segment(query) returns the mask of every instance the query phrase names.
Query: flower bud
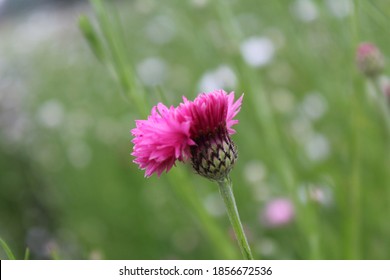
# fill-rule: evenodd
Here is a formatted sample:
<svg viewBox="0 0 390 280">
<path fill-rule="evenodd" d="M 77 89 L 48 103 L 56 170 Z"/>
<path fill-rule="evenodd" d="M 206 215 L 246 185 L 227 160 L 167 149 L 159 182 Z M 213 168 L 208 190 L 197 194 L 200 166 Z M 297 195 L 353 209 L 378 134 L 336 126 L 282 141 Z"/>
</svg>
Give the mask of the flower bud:
<svg viewBox="0 0 390 280">
<path fill-rule="evenodd" d="M 384 65 L 384 58 L 382 54 L 378 48 L 374 44 L 370 43 L 361 43 L 357 49 L 356 57 L 357 65 L 360 71 L 365 75 L 369 77 L 375 77 L 379 75 L 383 71 Z"/>
<path fill-rule="evenodd" d="M 220 181 L 227 177 L 234 165 L 237 159 L 237 153 L 236 146 L 227 133 L 223 131 L 219 130 L 217 132 L 202 136 L 194 141 L 198 144 L 191 147 L 192 165 L 194 169 L 198 174 L 211 180 Z"/>
</svg>

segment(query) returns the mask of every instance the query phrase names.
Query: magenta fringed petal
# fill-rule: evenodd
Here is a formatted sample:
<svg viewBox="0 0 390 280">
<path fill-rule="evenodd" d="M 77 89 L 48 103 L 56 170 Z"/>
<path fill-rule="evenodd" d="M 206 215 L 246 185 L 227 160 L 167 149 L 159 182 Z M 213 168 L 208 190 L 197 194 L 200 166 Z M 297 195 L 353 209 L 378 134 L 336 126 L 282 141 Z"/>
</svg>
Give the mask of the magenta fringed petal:
<svg viewBox="0 0 390 280">
<path fill-rule="evenodd" d="M 183 161 L 191 156 L 190 147 L 196 145 L 196 139 L 204 135 L 208 135 L 218 130 L 231 134 L 236 133 L 231 127 L 239 122 L 233 118 L 240 112 L 243 95 L 234 103 L 234 93 L 227 94 L 224 90 L 218 90 L 213 92 L 200 94 L 194 101 L 190 101 L 183 97 L 183 102 L 176 108 L 172 107 L 168 108 L 161 103 L 153 108 L 151 114 L 147 120 L 140 120 L 136 121 L 136 128 L 132 129 L 134 148 L 132 154 L 135 158 L 134 162 L 139 165 L 141 169 L 145 170 L 145 176 L 149 177 L 155 172 L 159 177 L 163 171 L 169 171 L 177 160 Z"/>
<path fill-rule="evenodd" d="M 164 105 L 160 103 L 152 109 L 151 115 L 145 120 L 140 120 L 136 121 L 136 128 L 132 129 L 134 147 L 132 154 L 135 158 L 134 162 L 139 165 L 141 169 L 145 170 L 145 176 L 148 177 L 155 173 L 160 176 L 163 171 L 169 171 L 177 160 L 182 161 L 189 157 L 189 146 L 195 144 L 190 138 L 190 122 L 183 119 L 178 116 L 177 111 L 174 107 L 168 108 Z"/>
</svg>

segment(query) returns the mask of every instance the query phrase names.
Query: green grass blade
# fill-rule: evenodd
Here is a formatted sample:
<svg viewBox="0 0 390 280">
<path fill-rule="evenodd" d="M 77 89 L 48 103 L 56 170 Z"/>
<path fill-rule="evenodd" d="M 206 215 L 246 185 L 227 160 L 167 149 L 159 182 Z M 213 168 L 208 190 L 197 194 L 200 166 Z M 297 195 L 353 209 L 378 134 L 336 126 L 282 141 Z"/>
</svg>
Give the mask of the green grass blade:
<svg viewBox="0 0 390 280">
<path fill-rule="evenodd" d="M 30 251 L 28 247 L 27 247 L 25 251 L 24 260 L 29 260 L 30 256 Z"/>
<path fill-rule="evenodd" d="M 8 258 L 8 259 L 13 260 L 15 260 L 16 259 L 14 255 L 11 250 L 7 244 L 4 240 L 0 238 L 0 246 L 2 247 Z"/>
</svg>

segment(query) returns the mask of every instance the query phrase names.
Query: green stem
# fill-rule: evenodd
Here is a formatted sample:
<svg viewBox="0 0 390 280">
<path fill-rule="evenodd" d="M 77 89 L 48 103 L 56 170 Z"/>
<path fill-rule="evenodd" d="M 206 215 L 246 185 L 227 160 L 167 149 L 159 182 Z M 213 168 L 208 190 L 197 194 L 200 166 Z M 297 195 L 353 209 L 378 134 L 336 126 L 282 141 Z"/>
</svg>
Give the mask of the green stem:
<svg viewBox="0 0 390 280">
<path fill-rule="evenodd" d="M 353 140 L 351 144 L 351 171 L 349 181 L 349 187 L 345 189 L 346 193 L 344 193 L 346 199 L 345 210 L 346 219 L 344 223 L 345 224 L 344 257 L 346 259 L 361 259 L 361 242 L 362 238 L 361 234 L 362 222 L 361 199 L 362 198 L 361 177 L 362 136 L 361 131 L 362 131 L 361 116 L 363 114 L 362 101 L 358 98 L 352 98 L 350 115 Z M 350 18 L 349 30 L 350 34 L 350 51 L 354 50 L 360 41 L 360 36 L 359 15 L 360 12 L 359 3 L 361 1 L 353 0 L 353 13 Z M 351 97 L 357 91 L 359 78 L 355 75 L 350 76 L 350 85 Z"/>
<path fill-rule="evenodd" d="M 228 215 L 238 241 L 241 252 L 244 258 L 248 260 L 254 260 L 245 234 L 242 226 L 236 204 L 235 199 L 233 193 L 231 179 L 228 177 L 222 181 L 218 181 L 220 193 L 224 201 Z"/>
<path fill-rule="evenodd" d="M 238 257 L 238 253 L 236 249 L 228 239 L 205 209 L 196 194 L 194 186 L 189 185 L 189 180 L 183 171 L 178 168 L 169 172 L 171 172 L 170 176 L 167 176 L 169 182 L 173 190 L 190 210 L 195 215 L 196 219 L 201 225 L 203 231 L 209 240 L 214 249 L 213 251 L 216 258 L 235 259 Z"/>
</svg>

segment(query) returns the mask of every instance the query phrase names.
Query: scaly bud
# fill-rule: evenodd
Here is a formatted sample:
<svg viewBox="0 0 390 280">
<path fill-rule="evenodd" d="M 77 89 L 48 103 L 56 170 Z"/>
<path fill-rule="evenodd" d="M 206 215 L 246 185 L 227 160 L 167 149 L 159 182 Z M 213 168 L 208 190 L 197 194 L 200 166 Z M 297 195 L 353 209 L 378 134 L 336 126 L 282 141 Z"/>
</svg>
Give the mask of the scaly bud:
<svg viewBox="0 0 390 280">
<path fill-rule="evenodd" d="M 224 129 L 217 129 L 216 133 L 211 133 L 201 136 L 197 139 L 195 141 L 197 145 L 191 147 L 191 153 L 192 165 L 195 171 L 200 175 L 215 181 L 221 181 L 228 176 L 237 159 L 237 151 L 234 143 Z"/>
<path fill-rule="evenodd" d="M 361 43 L 357 49 L 356 57 L 357 65 L 360 71 L 365 75 L 369 77 L 376 77 L 383 71 L 384 65 L 384 58 L 382 54 L 378 48 L 374 44 L 370 43 Z"/>
</svg>

